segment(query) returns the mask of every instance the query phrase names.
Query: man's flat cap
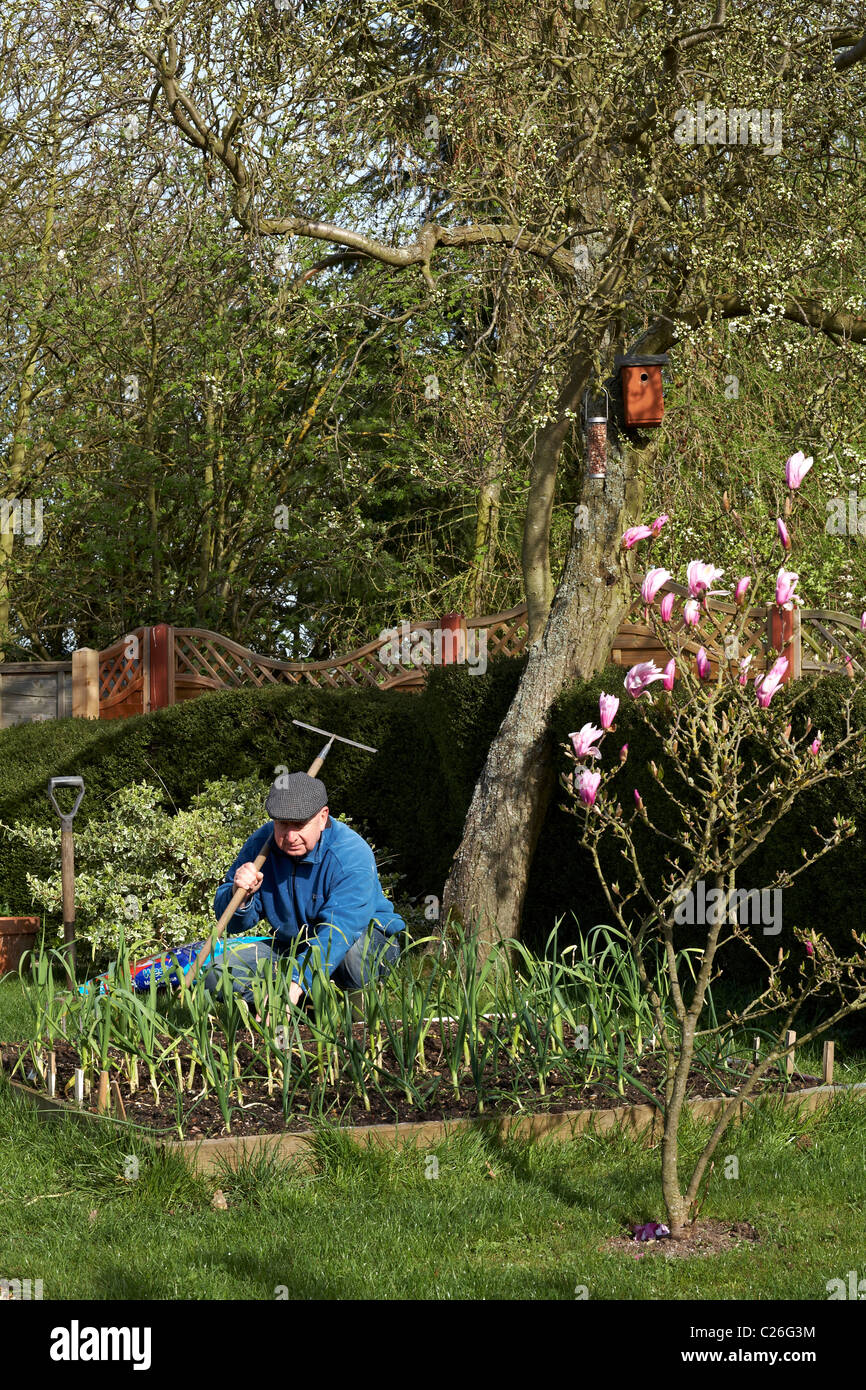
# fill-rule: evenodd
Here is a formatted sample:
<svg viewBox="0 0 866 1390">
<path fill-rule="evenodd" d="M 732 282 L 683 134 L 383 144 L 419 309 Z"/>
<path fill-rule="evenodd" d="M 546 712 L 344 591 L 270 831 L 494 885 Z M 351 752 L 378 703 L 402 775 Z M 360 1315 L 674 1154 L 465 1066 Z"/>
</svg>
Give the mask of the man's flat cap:
<svg viewBox="0 0 866 1390">
<path fill-rule="evenodd" d="M 327 791 L 322 781 L 302 771 L 289 774 L 283 774 L 273 783 L 265 803 L 265 809 L 273 820 L 306 821 L 327 805 Z"/>
</svg>

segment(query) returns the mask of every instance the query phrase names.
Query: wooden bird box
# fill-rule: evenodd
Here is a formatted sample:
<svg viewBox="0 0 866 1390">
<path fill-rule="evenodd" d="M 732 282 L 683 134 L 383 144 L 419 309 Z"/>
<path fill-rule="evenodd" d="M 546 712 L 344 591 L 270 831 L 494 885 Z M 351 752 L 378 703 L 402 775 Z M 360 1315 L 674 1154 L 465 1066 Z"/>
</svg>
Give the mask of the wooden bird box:
<svg viewBox="0 0 866 1390">
<path fill-rule="evenodd" d="M 629 357 L 616 356 L 615 365 L 622 372 L 622 390 L 625 424 L 630 427 L 643 426 L 657 426 L 662 422 L 664 410 L 662 375 L 661 368 L 670 361 L 666 354 L 653 355 L 637 355 Z"/>
</svg>

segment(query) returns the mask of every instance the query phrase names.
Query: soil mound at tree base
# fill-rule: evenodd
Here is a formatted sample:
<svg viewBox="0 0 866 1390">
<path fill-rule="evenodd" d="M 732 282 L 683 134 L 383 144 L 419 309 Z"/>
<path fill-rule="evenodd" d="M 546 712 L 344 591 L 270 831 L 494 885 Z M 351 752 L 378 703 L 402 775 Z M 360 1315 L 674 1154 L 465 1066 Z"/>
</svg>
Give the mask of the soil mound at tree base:
<svg viewBox="0 0 866 1390">
<path fill-rule="evenodd" d="M 707 1218 L 701 1219 L 689 1228 L 685 1238 L 677 1240 L 666 1237 L 650 1241 L 639 1241 L 630 1235 L 615 1236 L 598 1248 L 601 1254 L 608 1251 L 636 1258 L 653 1255 L 668 1258 L 704 1257 L 760 1243 L 760 1237 L 754 1227 L 746 1221 L 733 1222 Z"/>
</svg>

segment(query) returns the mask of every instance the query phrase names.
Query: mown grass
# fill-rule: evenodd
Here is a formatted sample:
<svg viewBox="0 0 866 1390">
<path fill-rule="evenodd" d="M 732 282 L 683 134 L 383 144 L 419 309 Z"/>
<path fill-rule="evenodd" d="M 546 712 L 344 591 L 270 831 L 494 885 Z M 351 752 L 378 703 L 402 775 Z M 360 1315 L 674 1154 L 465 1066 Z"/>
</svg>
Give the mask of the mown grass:
<svg viewBox="0 0 866 1390">
<path fill-rule="evenodd" d="M 826 1114 L 801 1117 L 765 1102 L 724 1139 L 702 1215 L 752 1221 L 763 1242 L 708 1259 L 673 1260 L 606 1253 L 603 1243 L 633 1222 L 662 1218 L 658 1153 L 623 1135 L 583 1136 L 567 1144 L 498 1139 L 466 1131 L 430 1148 L 361 1149 L 333 1128 L 319 1131 L 310 1161 L 279 1162 L 272 1155 L 210 1177 L 193 1174 L 178 1156 L 157 1154 L 143 1139 L 69 1119 L 46 1124 L 4 1084 L 0 1086 L 0 1277 L 42 1278 L 45 1299 L 487 1299 L 570 1299 L 584 1286 L 590 1299 L 827 1299 L 826 1282 L 853 1269 L 866 1278 L 862 1211 L 866 1188 L 866 1110 L 862 1101 L 840 1097 Z M 29 1019 L 16 981 L 0 982 L 0 1038 L 26 1037 Z M 684 1167 L 696 1155 L 708 1129 L 687 1119 L 682 1139 Z M 839 1060 L 839 1080 L 864 1074 L 863 1058 Z M 738 1158 L 739 1178 L 724 1178 L 725 1155 Z M 226 1195 L 227 1210 L 211 1206 L 217 1187 Z M 129 1179 L 130 1156 L 139 1158 L 138 1178 Z M 812 1146 L 799 1148 L 793 1140 L 805 1132 Z"/>
</svg>

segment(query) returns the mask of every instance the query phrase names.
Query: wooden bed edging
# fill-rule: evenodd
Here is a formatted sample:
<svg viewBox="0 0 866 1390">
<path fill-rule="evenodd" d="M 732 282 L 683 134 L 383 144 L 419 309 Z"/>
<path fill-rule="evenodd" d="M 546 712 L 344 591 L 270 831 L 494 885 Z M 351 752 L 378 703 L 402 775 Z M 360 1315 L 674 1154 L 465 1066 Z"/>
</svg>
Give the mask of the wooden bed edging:
<svg viewBox="0 0 866 1390">
<path fill-rule="evenodd" d="M 457 1132 L 472 1129 L 504 1137 L 545 1138 L 564 1143 L 588 1129 L 598 1134 L 618 1127 L 633 1135 L 653 1139 L 662 1137 L 661 1113 L 656 1107 L 646 1104 L 603 1110 L 586 1110 L 522 1116 L 477 1116 L 449 1120 L 335 1128 L 355 1143 L 384 1147 L 400 1142 L 433 1145 Z M 314 1135 L 304 1132 L 194 1140 L 169 1140 L 143 1135 L 148 1141 L 167 1152 L 177 1152 L 197 1171 L 204 1173 L 215 1169 L 221 1160 L 238 1161 L 266 1150 L 283 1159 L 308 1150 Z M 843 1085 L 823 1085 L 781 1095 L 764 1095 L 739 1103 L 733 1122 L 741 1121 L 743 1109 L 780 1099 L 787 1108 L 801 1105 L 811 1113 L 840 1093 L 857 1093 L 857 1098 L 866 1100 L 866 1082 Z M 112 1123 L 114 1118 L 83 1110 L 5 1077 L 8 1086 L 28 1100 L 45 1118 L 56 1119 L 66 1114 L 82 1122 Z M 724 1098 L 690 1100 L 685 1104 L 695 1119 L 717 1119 L 728 1100 Z"/>
</svg>

